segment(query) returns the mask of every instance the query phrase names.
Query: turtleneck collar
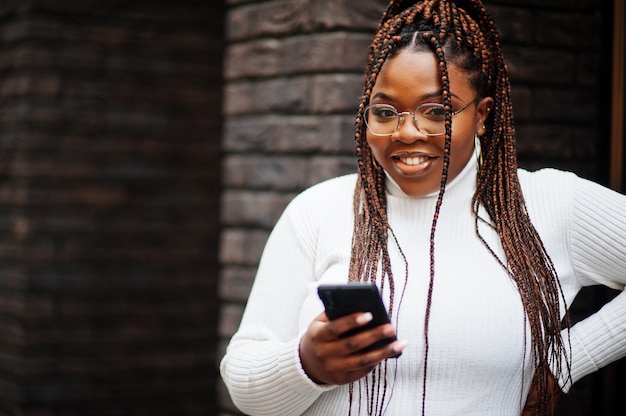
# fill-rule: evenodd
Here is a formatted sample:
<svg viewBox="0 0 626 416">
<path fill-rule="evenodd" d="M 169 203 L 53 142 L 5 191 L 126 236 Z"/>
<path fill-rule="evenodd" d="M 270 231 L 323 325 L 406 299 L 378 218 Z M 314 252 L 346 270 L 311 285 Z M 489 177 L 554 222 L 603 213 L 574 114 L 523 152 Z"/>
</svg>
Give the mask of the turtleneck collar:
<svg viewBox="0 0 626 416">
<path fill-rule="evenodd" d="M 472 196 L 476 187 L 477 173 L 477 163 L 476 158 L 472 156 L 461 172 L 451 181 L 447 182 L 445 196 L 458 196 L 467 195 Z M 406 199 L 419 199 L 436 198 L 439 193 L 438 189 L 422 197 L 416 198 L 410 196 L 403 192 L 399 185 L 395 182 L 389 174 L 385 170 L 386 178 L 386 191 L 389 196 Z"/>
</svg>

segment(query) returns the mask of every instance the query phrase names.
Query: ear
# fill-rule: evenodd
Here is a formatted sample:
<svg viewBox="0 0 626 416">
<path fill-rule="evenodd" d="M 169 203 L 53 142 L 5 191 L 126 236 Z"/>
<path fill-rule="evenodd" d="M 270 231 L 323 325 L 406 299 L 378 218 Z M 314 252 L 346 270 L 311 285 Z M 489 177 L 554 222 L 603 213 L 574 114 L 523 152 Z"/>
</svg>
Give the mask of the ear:
<svg viewBox="0 0 626 416">
<path fill-rule="evenodd" d="M 494 101 L 492 97 L 485 97 L 480 100 L 477 105 L 476 133 L 479 137 L 485 134 L 486 129 L 485 125 L 487 118 L 492 110 Z"/>
</svg>

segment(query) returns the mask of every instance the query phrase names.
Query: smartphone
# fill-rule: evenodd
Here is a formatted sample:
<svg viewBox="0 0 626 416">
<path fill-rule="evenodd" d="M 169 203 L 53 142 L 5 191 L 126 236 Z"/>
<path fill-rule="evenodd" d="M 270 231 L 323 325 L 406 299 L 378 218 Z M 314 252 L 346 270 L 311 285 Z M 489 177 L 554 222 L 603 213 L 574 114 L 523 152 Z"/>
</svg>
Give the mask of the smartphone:
<svg viewBox="0 0 626 416">
<path fill-rule="evenodd" d="M 374 283 L 364 282 L 356 282 L 352 283 L 329 285 L 320 285 L 318 288 L 318 294 L 324 305 L 326 313 L 330 320 L 333 320 L 346 315 L 357 312 L 372 312 L 373 318 L 368 324 L 348 331 L 340 335 L 341 338 L 347 337 L 371 328 L 390 322 L 388 313 L 384 305 L 378 289 Z M 382 339 L 354 353 L 359 354 L 380 348 L 398 339 L 394 336 L 389 338 Z M 401 353 L 393 357 L 395 358 L 400 357 Z"/>
</svg>

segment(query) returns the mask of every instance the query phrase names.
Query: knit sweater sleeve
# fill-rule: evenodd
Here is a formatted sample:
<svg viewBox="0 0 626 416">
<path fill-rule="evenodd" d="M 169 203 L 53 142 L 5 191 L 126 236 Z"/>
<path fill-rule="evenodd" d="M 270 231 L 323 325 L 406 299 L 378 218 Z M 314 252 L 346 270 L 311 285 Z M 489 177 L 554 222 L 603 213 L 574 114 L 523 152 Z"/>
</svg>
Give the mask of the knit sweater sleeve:
<svg viewBox="0 0 626 416">
<path fill-rule="evenodd" d="M 315 272 L 316 241 L 318 231 L 319 209 L 314 205 L 320 201 L 311 195 L 310 190 L 295 198 L 286 209 L 274 228 L 267 241 L 239 329 L 231 340 L 220 366 L 221 375 L 236 406 L 248 415 L 300 415 L 324 392 L 333 388 L 320 386 L 311 381 L 302 368 L 299 357 L 299 343 L 303 329 L 299 328 L 299 316 L 304 300 L 316 281 Z"/>
<path fill-rule="evenodd" d="M 570 333 L 572 348 L 571 367 L 571 380 L 560 380 L 564 391 L 568 391 L 572 383 L 614 361 L 626 356 L 626 293 L 624 289 L 626 282 L 626 196 L 581 178 L 574 178 L 572 190 L 572 205 L 570 229 L 570 245 L 572 265 L 577 279 L 582 286 L 601 284 L 622 291 L 597 312 L 572 327 Z"/>
</svg>

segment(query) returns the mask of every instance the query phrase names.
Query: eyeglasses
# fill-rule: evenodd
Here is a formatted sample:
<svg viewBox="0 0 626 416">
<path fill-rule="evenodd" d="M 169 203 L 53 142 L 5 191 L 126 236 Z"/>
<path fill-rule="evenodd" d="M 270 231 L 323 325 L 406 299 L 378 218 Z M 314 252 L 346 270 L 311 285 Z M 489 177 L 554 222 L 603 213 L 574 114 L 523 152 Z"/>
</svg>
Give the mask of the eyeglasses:
<svg viewBox="0 0 626 416">
<path fill-rule="evenodd" d="M 443 104 L 427 103 L 417 107 L 414 112 L 400 112 L 393 106 L 386 104 L 374 104 L 365 108 L 365 122 L 368 129 L 372 134 L 379 136 L 386 136 L 391 135 L 398 130 L 401 124 L 405 120 L 404 116 L 412 115 L 417 129 L 423 134 L 429 136 L 437 136 L 445 133 L 445 110 Z M 452 117 L 460 113 L 477 100 L 475 99 L 468 103 L 462 108 L 451 113 Z"/>
</svg>

